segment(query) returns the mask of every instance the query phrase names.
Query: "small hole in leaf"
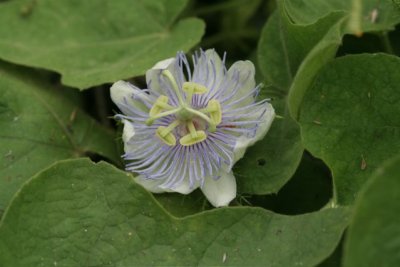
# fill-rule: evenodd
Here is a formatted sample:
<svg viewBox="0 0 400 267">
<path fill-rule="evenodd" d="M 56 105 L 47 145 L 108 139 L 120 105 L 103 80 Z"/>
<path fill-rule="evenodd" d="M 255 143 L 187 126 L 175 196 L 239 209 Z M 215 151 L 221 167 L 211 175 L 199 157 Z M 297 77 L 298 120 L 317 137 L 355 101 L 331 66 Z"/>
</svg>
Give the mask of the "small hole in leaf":
<svg viewBox="0 0 400 267">
<path fill-rule="evenodd" d="M 266 162 L 265 159 L 258 159 L 257 162 L 259 166 L 264 166 Z"/>
</svg>

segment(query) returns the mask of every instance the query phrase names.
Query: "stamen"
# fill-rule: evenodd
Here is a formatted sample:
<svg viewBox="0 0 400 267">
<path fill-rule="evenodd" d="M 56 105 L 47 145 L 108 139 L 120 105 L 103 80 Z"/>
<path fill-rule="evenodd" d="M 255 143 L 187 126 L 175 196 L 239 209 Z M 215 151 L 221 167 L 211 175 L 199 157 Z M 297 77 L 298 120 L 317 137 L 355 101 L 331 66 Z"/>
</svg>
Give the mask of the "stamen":
<svg viewBox="0 0 400 267">
<path fill-rule="evenodd" d="M 201 131 L 196 131 L 196 133 L 197 137 L 193 137 L 191 133 L 188 134 L 184 136 L 179 140 L 181 145 L 184 146 L 188 146 L 204 141 L 207 137 L 207 136 L 204 131 L 199 130 Z"/>
<path fill-rule="evenodd" d="M 161 95 L 156 101 L 152 107 L 149 112 L 150 117 L 152 117 L 160 113 L 165 109 L 168 110 L 172 110 L 173 108 L 172 106 L 168 104 L 168 97 L 163 95 Z"/>
<path fill-rule="evenodd" d="M 189 92 L 190 91 L 194 93 L 195 94 L 203 94 L 207 92 L 208 92 L 208 88 L 200 84 L 193 82 L 184 82 L 183 85 L 183 89 L 185 92 Z"/>
<path fill-rule="evenodd" d="M 210 114 L 210 118 L 214 123 L 216 125 L 220 124 L 222 120 L 222 114 L 221 107 L 219 101 L 213 99 L 209 101 L 206 109 L 209 113 Z"/>
<path fill-rule="evenodd" d="M 178 98 L 180 104 L 183 105 L 184 103 L 183 98 L 180 91 L 175 79 L 172 74 L 169 70 L 163 70 L 162 73 L 165 77 L 167 77 L 171 84 L 173 89 L 175 92 Z"/>
<path fill-rule="evenodd" d="M 165 127 L 164 128 L 160 133 L 161 136 L 163 137 L 169 134 L 174 129 L 178 126 L 180 125 L 181 121 L 177 120 L 176 120 L 172 122 L 169 126 Z"/>
<path fill-rule="evenodd" d="M 173 133 L 171 131 L 181 123 L 179 121 L 175 121 L 167 127 L 163 126 L 159 126 L 156 131 L 156 136 L 162 141 L 169 146 L 175 146 L 176 144 L 176 139 Z"/>
<path fill-rule="evenodd" d="M 147 119 L 145 123 L 149 126 L 153 124 L 154 121 L 160 118 L 170 115 L 174 114 L 180 111 L 183 108 L 175 108 L 175 109 L 160 113 L 156 115 L 152 116 L 148 119 Z"/>
<path fill-rule="evenodd" d="M 197 138 L 198 135 L 197 134 L 196 128 L 195 127 L 193 121 L 189 121 L 187 124 L 187 127 L 192 137 L 193 138 Z"/>
</svg>

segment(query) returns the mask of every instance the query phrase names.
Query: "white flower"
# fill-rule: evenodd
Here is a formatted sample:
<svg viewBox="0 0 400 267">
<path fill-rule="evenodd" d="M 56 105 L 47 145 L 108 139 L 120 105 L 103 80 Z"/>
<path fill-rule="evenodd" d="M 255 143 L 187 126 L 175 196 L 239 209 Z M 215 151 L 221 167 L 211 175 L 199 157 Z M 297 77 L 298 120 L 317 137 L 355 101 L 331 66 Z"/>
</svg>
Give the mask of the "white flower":
<svg viewBox="0 0 400 267">
<path fill-rule="evenodd" d="M 155 193 L 168 192 L 178 192 L 186 195 L 199 187 L 214 207 L 227 206 L 236 195 L 236 183 L 232 170 L 233 164 L 244 155 L 246 148 L 264 137 L 275 117 L 274 108 L 265 100 L 257 102 L 255 99 L 259 90 L 254 81 L 255 69 L 251 61 L 238 61 L 227 70 L 224 63 L 213 49 L 196 53 L 193 57 L 194 70 L 192 74 L 186 57 L 182 52 L 178 52 L 176 57 L 159 62 L 145 74 L 148 89 L 142 90 L 124 81 L 118 81 L 111 88 L 111 98 L 118 106 L 124 115 L 116 115 L 124 124 L 123 138 L 125 153 L 123 157 L 127 162 L 126 169 L 137 174 L 136 181 L 150 191 Z"/>
</svg>

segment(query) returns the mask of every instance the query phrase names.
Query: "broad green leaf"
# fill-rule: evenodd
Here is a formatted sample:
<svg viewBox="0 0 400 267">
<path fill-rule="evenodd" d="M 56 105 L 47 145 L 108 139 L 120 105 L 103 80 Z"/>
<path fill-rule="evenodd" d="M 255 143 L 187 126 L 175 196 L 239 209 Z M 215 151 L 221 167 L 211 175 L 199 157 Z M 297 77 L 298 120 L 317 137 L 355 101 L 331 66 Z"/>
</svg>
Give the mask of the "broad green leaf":
<svg viewBox="0 0 400 267">
<path fill-rule="evenodd" d="M 295 216 L 278 215 L 259 208 L 222 208 L 179 219 L 171 216 L 161 208 L 150 194 L 132 180 L 131 176 L 105 163 L 94 164 L 85 159 L 61 162 L 35 176 L 18 193 L 4 215 L 0 225 L 0 262 L 6 266 L 107 266 L 212 266 L 219 265 L 252 266 L 311 266 L 317 264 L 333 251 L 348 221 L 349 212 L 346 208 L 326 209 L 318 212 Z"/>
<path fill-rule="evenodd" d="M 155 199 L 172 215 L 176 217 L 182 217 L 195 214 L 209 209 L 214 208 L 209 203 L 199 188 L 193 192 L 187 195 L 176 193 L 172 193 L 154 194 Z"/>
<path fill-rule="evenodd" d="M 354 210 L 354 215 L 351 222 L 346 241 L 345 249 L 344 266 L 348 267 L 359 266 L 376 266 L 385 267 L 400 266 L 400 219 L 399 215 L 400 211 L 400 156 L 385 164 L 376 171 L 370 181 L 365 185 L 356 202 Z"/>
<path fill-rule="evenodd" d="M 344 17 L 332 25 L 325 35 L 306 56 L 302 62 L 293 80 L 288 96 L 288 104 L 291 116 L 298 121 L 298 115 L 299 109 L 304 97 L 304 95 L 310 86 L 318 72 L 330 61 L 334 58 L 338 48 L 342 41 L 343 34 L 343 30 L 346 20 Z"/>
<path fill-rule="evenodd" d="M 378 1 L 374 0 L 331 0 L 327 1 L 313 0 L 285 0 L 285 7 L 291 19 L 297 24 L 311 24 L 324 17 L 332 12 L 341 11 L 347 12 L 352 18 L 349 23 L 359 24 L 360 30 L 365 31 L 376 31 L 393 29 L 394 25 L 400 22 L 400 11 L 393 0 L 382 0 Z"/>
<path fill-rule="evenodd" d="M 299 129 L 296 123 L 288 116 L 282 119 L 275 119 L 270 129 L 265 138 L 249 148 L 245 156 L 234 167 L 234 171 L 238 186 L 238 192 L 243 193 L 258 194 L 260 195 L 278 192 L 281 187 L 292 177 L 301 159 L 303 153 L 303 149 L 300 138 Z M 271 103 L 277 111 L 278 115 L 282 114 L 285 104 L 281 99 L 271 100 Z"/>
<path fill-rule="evenodd" d="M 342 41 L 344 34 L 349 33 L 360 35 L 364 32 L 377 31 L 386 31 L 392 29 L 396 24 L 400 22 L 400 10 L 394 7 L 392 3 L 388 0 L 377 2 L 373 0 L 364 1 L 356 0 L 352 2 L 362 2 L 360 11 L 348 1 L 344 0 L 325 1 L 305 0 L 301 1 L 285 0 L 284 4 L 285 10 L 293 21 L 301 23 L 312 24 L 331 16 L 342 14 L 342 19 L 331 25 L 330 29 L 317 45 L 313 48 L 302 62 L 291 86 L 288 99 L 290 112 L 293 118 L 298 119 L 298 114 L 301 103 L 305 94 L 319 70 L 327 63 L 334 58 L 337 50 Z M 369 14 L 376 8 L 378 13 L 377 21 L 372 23 L 371 19 L 365 14 Z M 305 21 L 302 14 L 306 14 L 304 17 L 309 19 Z M 355 12 L 362 12 L 356 15 Z"/>
<path fill-rule="evenodd" d="M 284 11 L 281 3 L 278 11 L 271 16 L 264 28 L 261 37 L 258 50 L 258 59 L 261 71 L 265 78 L 266 84 L 272 86 L 274 90 L 286 95 L 292 85 L 293 81 L 300 66 L 312 49 L 322 41 L 333 26 L 343 17 L 343 13 L 334 13 L 310 25 L 293 25 Z"/>
<path fill-rule="evenodd" d="M 239 191 L 245 193 L 262 194 L 275 193 L 292 177 L 300 161 L 303 153 L 303 147 L 301 143 L 300 132 L 298 125 L 290 116 L 287 104 L 287 94 L 299 67 L 301 63 L 309 52 L 322 39 L 333 23 L 340 19 L 341 14 L 334 14 L 310 26 L 302 26 L 292 25 L 282 9 L 282 5 L 279 5 L 280 9 L 269 19 L 263 30 L 258 48 L 258 60 L 261 71 L 265 78 L 265 82 L 268 86 L 262 94 L 267 95 L 273 95 L 272 104 L 275 108 L 278 115 L 284 117 L 275 119 L 269 132 L 263 140 L 249 149 L 246 155 L 237 165 L 235 171 L 238 179 Z"/>
<path fill-rule="evenodd" d="M 186 5 L 187 0 L 149 0 L 143 1 L 121 0 L 117 1 L 99 0 L 14 0 L 0 4 L 0 25 L 8 25 L 0 28 L 0 58 L 19 64 L 43 68 L 59 72 L 62 76 L 62 82 L 67 85 L 82 89 L 101 84 L 144 74 L 146 70 L 158 61 L 175 55 L 176 51 L 181 50 L 187 51 L 199 41 L 204 31 L 204 25 L 201 20 L 193 18 L 184 19 L 175 23 L 177 17 Z"/>
<path fill-rule="evenodd" d="M 79 103 L 72 103 L 60 93 L 61 89 L 39 81 L 36 77 L 36 72 L 29 72 L 24 69 L 1 63 L 0 68 L 0 184 L 0 209 L 4 209 L 14 194 L 27 179 L 40 170 L 58 160 L 83 156 L 89 151 L 118 162 L 119 158 L 115 150 L 115 138 L 114 134 L 102 128 L 79 108 Z"/>
<path fill-rule="evenodd" d="M 400 123 L 400 107 L 399 103 L 400 95 L 400 58 L 383 54 L 363 54 L 339 58 L 330 63 L 322 70 L 306 94 L 303 102 L 299 120 L 304 145 L 312 154 L 324 160 L 333 172 L 337 201 L 340 205 L 352 203 L 361 187 L 383 160 L 391 157 L 400 151 L 400 134 L 398 130 Z"/>
</svg>

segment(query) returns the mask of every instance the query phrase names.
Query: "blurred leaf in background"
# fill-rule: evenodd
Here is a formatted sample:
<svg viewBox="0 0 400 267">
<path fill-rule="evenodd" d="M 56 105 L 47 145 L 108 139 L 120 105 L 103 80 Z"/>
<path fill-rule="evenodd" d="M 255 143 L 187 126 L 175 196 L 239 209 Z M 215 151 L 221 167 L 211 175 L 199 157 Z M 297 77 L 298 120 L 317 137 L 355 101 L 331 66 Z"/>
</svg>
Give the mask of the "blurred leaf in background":
<svg viewBox="0 0 400 267">
<path fill-rule="evenodd" d="M 176 51 L 182 50 L 186 51 L 199 42 L 204 30 L 204 24 L 201 20 L 194 18 L 177 20 L 179 13 L 184 9 L 187 0 L 151 0 L 141 1 L 121 0 L 117 1 L 97 0 L 57 0 L 23 0 L 19 1 L 9 1 L 0 5 L 0 25 L 8 25 L 0 28 L 0 58 L 15 63 L 30 66 L 39 67 L 59 72 L 62 76 L 62 84 L 83 89 L 109 82 L 141 75 L 154 64 L 162 59 L 175 56 Z"/>
</svg>

